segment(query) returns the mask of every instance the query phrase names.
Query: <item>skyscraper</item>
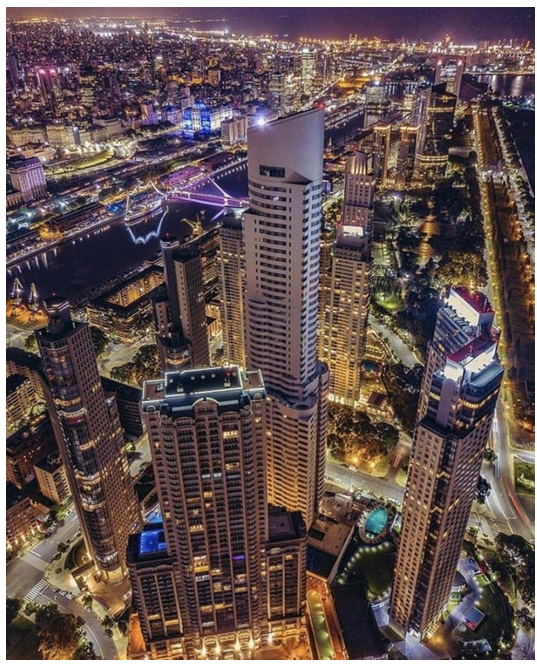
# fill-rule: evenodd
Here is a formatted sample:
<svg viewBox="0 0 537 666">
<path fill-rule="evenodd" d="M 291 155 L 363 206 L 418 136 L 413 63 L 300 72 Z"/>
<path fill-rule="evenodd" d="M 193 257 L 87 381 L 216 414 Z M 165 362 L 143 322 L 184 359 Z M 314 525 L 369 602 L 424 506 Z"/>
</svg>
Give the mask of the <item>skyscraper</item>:
<svg viewBox="0 0 537 666">
<path fill-rule="evenodd" d="M 397 153 L 395 185 L 397 189 L 402 189 L 411 181 L 414 168 L 415 151 L 417 134 L 419 128 L 408 125 L 401 125 L 399 128 L 400 138 Z"/>
<path fill-rule="evenodd" d="M 464 72 L 465 64 L 463 59 L 459 59 L 458 61 L 449 61 L 445 64 L 440 61 L 437 64 L 434 83 L 435 86 L 446 81 L 447 87 L 447 92 L 454 94 L 458 99 L 460 96 L 460 92 L 462 81 L 462 76 Z"/>
<path fill-rule="evenodd" d="M 388 164 L 390 155 L 391 143 L 391 124 L 379 125 L 377 124 L 373 130 L 374 136 L 373 161 L 373 174 L 378 180 L 381 186 L 385 185 L 388 171 Z"/>
<path fill-rule="evenodd" d="M 404 503 L 401 536 L 397 555 L 391 601 L 390 620 L 394 628 L 402 634 L 409 632 L 422 636 L 433 630 L 451 591 L 490 430 L 504 369 L 497 360 L 498 329 L 493 326 L 494 313 L 486 297 L 462 289 L 451 289 L 446 305 L 439 310 L 434 336 L 429 346 L 411 455 Z"/>
<path fill-rule="evenodd" d="M 369 298 L 371 263 L 371 240 L 374 188 L 375 178 L 367 172 L 367 156 L 359 151 L 348 159 L 345 180 L 345 191 L 341 222 L 338 226 L 336 242 L 333 249 L 328 271 L 322 278 L 320 324 L 319 355 L 330 367 L 330 399 L 355 408 L 359 399 L 361 367 L 364 358 L 369 307 Z"/>
<path fill-rule="evenodd" d="M 204 292 L 204 276 L 202 250 L 197 244 L 192 242 L 182 245 L 178 238 L 166 237 L 160 241 L 163 258 L 167 297 L 154 300 L 154 308 L 156 323 L 156 337 L 163 371 L 169 371 L 183 365 L 185 361 L 185 353 L 188 348 L 189 361 L 193 367 L 209 365 L 210 358 Z"/>
<path fill-rule="evenodd" d="M 267 434 L 268 502 L 301 512 L 309 529 L 323 493 L 324 480 L 328 382 L 328 368 L 316 358 L 318 307 L 324 131 L 322 110 L 312 110 L 250 128 L 248 138 L 249 209 L 244 214 L 246 349 L 246 367 L 261 369 L 268 395 Z"/>
<path fill-rule="evenodd" d="M 263 592 L 263 548 L 267 532 L 267 510 L 264 479 L 265 391 L 260 373 L 256 371 L 243 374 L 233 367 L 196 369 L 166 374 L 165 379 L 145 382 L 142 406 L 151 444 L 157 489 L 162 513 L 166 550 L 175 565 L 175 594 L 178 601 L 186 658 L 247 655 L 267 640 L 268 632 L 266 602 Z M 167 611 L 177 630 L 179 625 L 172 609 Z M 159 638 L 166 628 L 158 626 L 155 636 Z M 152 595 L 144 603 L 151 605 Z"/>
<path fill-rule="evenodd" d="M 68 302 L 58 297 L 45 300 L 45 309 L 49 319 L 48 326 L 36 332 L 43 364 L 44 379 L 43 386 L 47 406 L 75 505 L 88 552 L 105 579 L 113 581 L 123 578 L 126 573 L 126 549 L 129 535 L 137 530 L 141 523 L 141 515 L 132 485 L 115 398 L 104 394 L 98 371 L 89 325 L 72 321 Z"/>
<path fill-rule="evenodd" d="M 269 505 L 266 501 L 266 395 L 260 371 L 243 372 L 235 366 L 220 368 L 191 369 L 166 374 L 165 379 L 145 382 L 142 406 L 150 440 L 163 524 L 149 526 L 129 539 L 128 560 L 136 617 L 145 645 L 138 653 L 157 658 L 245 658 L 274 641 L 296 641 L 302 630 L 306 599 L 306 526 L 300 513 Z"/>
<path fill-rule="evenodd" d="M 244 296 L 243 292 L 244 278 L 244 257 L 243 236 L 241 218 L 229 211 L 224 217 L 219 230 L 220 238 L 219 255 L 220 277 L 220 302 L 224 356 L 226 363 L 235 364 L 242 368 L 246 368 L 245 353 L 244 326 Z"/>
<path fill-rule="evenodd" d="M 444 177 L 448 160 L 448 141 L 452 130 L 457 97 L 446 90 L 447 84 L 443 83 L 432 87 L 424 88 L 419 91 L 418 105 L 415 113 L 416 124 L 419 128 L 416 143 L 416 150 L 414 172 L 414 179 L 421 182 L 431 182 Z"/>
</svg>

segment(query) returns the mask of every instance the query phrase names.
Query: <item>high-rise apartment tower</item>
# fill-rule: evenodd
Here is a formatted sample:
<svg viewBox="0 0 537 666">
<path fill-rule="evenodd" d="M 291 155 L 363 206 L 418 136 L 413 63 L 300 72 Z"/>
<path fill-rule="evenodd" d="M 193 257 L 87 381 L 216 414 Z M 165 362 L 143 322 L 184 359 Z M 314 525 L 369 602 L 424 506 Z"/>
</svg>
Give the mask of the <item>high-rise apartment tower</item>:
<svg viewBox="0 0 537 666">
<path fill-rule="evenodd" d="M 485 296 L 462 289 L 452 289 L 445 305 L 439 311 L 433 340 L 429 345 L 426 367 L 421 389 L 421 399 L 410 460 L 404 504 L 400 543 L 397 555 L 391 601 L 390 623 L 401 634 L 412 633 L 422 637 L 434 629 L 450 594 L 477 485 L 481 466 L 504 371 L 497 358 L 498 331 L 493 324 L 494 312 Z"/>
<path fill-rule="evenodd" d="M 101 383 L 92 342 L 89 325 L 71 320 L 68 301 L 54 296 L 44 302 L 49 321 L 46 327 L 36 332 L 43 364 L 43 387 L 47 406 L 75 505 L 88 552 L 105 579 L 112 582 L 121 579 L 126 573 L 126 549 L 129 535 L 139 529 L 141 517 L 130 474 L 115 397 L 104 393 Z"/>
<path fill-rule="evenodd" d="M 321 304 L 319 338 L 319 355 L 330 367 L 330 399 L 355 408 L 359 399 L 361 368 L 365 352 L 366 334 L 370 298 L 371 242 L 374 188 L 375 178 L 367 172 L 367 154 L 359 152 L 348 159 L 345 180 L 345 191 L 341 222 L 338 226 L 336 239 L 326 273 L 321 276 Z"/>
<path fill-rule="evenodd" d="M 245 281 L 246 367 L 261 369 L 268 395 L 267 424 L 267 473 L 269 502 L 301 513 L 309 529 L 323 493 L 324 481 L 328 385 L 328 368 L 318 360 L 316 349 L 318 313 L 324 127 L 322 110 L 312 110 L 250 128 L 248 138 L 249 209 L 244 214 Z"/>
</svg>

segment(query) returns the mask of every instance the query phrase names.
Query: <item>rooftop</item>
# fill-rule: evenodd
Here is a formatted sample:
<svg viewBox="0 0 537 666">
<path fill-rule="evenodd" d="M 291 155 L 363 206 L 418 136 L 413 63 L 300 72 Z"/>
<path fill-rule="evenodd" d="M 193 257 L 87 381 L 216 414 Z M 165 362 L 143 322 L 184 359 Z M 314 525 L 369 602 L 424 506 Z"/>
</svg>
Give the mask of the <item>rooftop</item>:
<svg viewBox="0 0 537 666">
<path fill-rule="evenodd" d="M 25 496 L 22 491 L 17 488 L 13 483 L 7 482 L 6 485 L 6 509 L 9 509 L 17 504 L 26 497 Z"/>
<path fill-rule="evenodd" d="M 473 292 L 463 286 L 451 289 L 463 299 L 479 313 L 485 313 L 494 312 L 492 305 L 486 296 L 480 292 Z"/>
<path fill-rule="evenodd" d="M 144 555 L 150 553 L 165 551 L 167 547 L 163 529 L 156 529 L 158 530 L 145 531 L 140 534 L 139 547 L 139 554 Z"/>
<path fill-rule="evenodd" d="M 479 336 L 479 337 L 471 341 L 449 356 L 449 359 L 463 365 L 473 359 L 476 358 L 481 354 L 487 350 L 494 344 L 494 340 L 489 336 Z"/>
<path fill-rule="evenodd" d="M 352 530 L 350 526 L 337 522 L 330 518 L 321 515 L 314 523 L 310 529 L 308 535 L 308 544 L 313 546 L 320 551 L 332 555 L 339 555 L 342 550 L 346 545 L 349 534 Z"/>
<path fill-rule="evenodd" d="M 300 512 L 291 512 L 282 507 L 277 507 L 269 506 L 268 516 L 269 538 L 269 542 L 279 542 L 287 540 L 292 540 L 306 536 L 306 532 L 305 525 Z"/>
<path fill-rule="evenodd" d="M 41 361 L 38 355 L 26 351 L 15 347 L 8 347 L 6 350 L 6 362 L 11 361 L 33 369 L 37 369 L 41 366 Z"/>
<path fill-rule="evenodd" d="M 191 369 L 166 373 L 164 379 L 145 381 L 143 389 L 143 409 L 157 408 L 164 412 L 170 412 L 178 415 L 182 409 L 190 410 L 195 403 L 202 399 L 213 399 L 222 406 L 236 408 L 241 406 L 245 400 L 251 399 L 251 392 L 256 398 L 258 393 L 264 396 L 264 386 L 260 371 L 241 372 L 237 366 Z"/>
<path fill-rule="evenodd" d="M 23 384 L 30 380 L 26 376 L 17 374 L 13 374 L 8 377 L 6 381 L 6 394 L 9 395 L 12 393 Z"/>
<path fill-rule="evenodd" d="M 165 393 L 166 397 L 177 395 L 204 393 L 229 389 L 233 389 L 242 388 L 242 382 L 239 369 L 235 365 L 230 367 L 220 368 L 194 369 L 181 372 L 167 373 L 165 377 Z"/>
<path fill-rule="evenodd" d="M 167 546 L 162 522 L 144 525 L 143 531 L 130 535 L 129 538 L 127 552 L 127 559 L 130 564 L 147 563 L 156 559 L 160 560 L 168 558 Z"/>
</svg>

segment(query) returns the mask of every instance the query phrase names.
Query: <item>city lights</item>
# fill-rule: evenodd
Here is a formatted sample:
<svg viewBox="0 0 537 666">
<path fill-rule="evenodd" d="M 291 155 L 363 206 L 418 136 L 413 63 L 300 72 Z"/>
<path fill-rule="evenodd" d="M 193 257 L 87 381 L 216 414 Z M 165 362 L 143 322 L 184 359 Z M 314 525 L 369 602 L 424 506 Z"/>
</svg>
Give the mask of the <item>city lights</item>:
<svg viewBox="0 0 537 666">
<path fill-rule="evenodd" d="M 7 8 L 6 36 L 6 606 L 7 660 L 276 660 L 463 659 L 534 660 L 535 412 L 534 7 L 244 8 L 202 7 Z"/>
</svg>

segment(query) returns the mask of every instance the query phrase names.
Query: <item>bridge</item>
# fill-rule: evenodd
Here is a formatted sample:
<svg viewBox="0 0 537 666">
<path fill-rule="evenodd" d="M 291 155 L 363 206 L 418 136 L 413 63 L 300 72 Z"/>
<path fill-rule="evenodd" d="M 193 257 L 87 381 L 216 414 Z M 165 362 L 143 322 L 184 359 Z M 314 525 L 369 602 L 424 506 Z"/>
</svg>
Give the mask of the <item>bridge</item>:
<svg viewBox="0 0 537 666">
<path fill-rule="evenodd" d="M 212 176 L 204 176 L 202 180 L 184 189 L 174 189 L 170 194 L 166 195 L 165 200 L 168 203 L 179 203 L 187 201 L 221 208 L 225 207 L 240 208 L 247 208 L 249 204 L 248 199 L 231 196 L 219 185 Z M 205 186 L 208 182 L 218 190 L 218 194 L 212 194 L 198 191 L 200 187 Z"/>
<path fill-rule="evenodd" d="M 182 203 L 186 201 L 218 207 L 247 208 L 249 204 L 248 199 L 240 199 L 226 194 L 216 195 L 195 192 L 186 190 L 176 191 L 165 197 L 166 203 Z"/>
</svg>

